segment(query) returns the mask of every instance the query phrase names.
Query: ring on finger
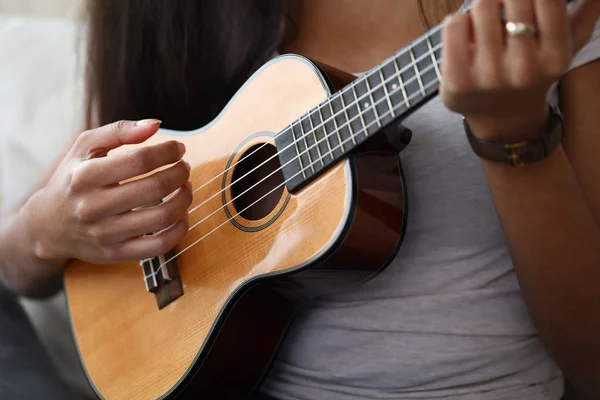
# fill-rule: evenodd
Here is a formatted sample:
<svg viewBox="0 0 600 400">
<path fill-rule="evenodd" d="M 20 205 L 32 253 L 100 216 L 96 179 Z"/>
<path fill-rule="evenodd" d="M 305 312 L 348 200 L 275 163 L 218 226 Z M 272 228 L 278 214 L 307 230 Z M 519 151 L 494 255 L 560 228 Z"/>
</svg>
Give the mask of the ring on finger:
<svg viewBox="0 0 600 400">
<path fill-rule="evenodd" d="M 514 37 L 524 37 L 533 36 L 537 35 L 538 31 L 536 27 L 532 25 L 526 23 L 518 22 L 508 22 L 505 26 L 507 32 L 509 36 Z"/>
</svg>

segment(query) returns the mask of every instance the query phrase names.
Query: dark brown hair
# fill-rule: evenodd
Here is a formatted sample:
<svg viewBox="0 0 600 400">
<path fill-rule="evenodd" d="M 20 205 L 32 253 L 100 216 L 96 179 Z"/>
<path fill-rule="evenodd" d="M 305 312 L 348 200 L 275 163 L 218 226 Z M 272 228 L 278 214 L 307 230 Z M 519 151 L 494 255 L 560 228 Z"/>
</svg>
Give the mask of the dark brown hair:
<svg viewBox="0 0 600 400">
<path fill-rule="evenodd" d="M 216 116 L 250 75 L 273 55 L 284 39 L 293 1 L 284 0 L 88 0 L 87 85 L 87 123 L 92 127 L 123 119 L 160 118 L 164 127 L 179 130 L 195 129 L 204 125 Z M 431 1 L 436 4 L 431 9 L 439 10 L 439 0 L 419 0 L 424 22 L 429 25 L 425 11 Z M 457 0 L 446 0 L 449 7 Z"/>
</svg>

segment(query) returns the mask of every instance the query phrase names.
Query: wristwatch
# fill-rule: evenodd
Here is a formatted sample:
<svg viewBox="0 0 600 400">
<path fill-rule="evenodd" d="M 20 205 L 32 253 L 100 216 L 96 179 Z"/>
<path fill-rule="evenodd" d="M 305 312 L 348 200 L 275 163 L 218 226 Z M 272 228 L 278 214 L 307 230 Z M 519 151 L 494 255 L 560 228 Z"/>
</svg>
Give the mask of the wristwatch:
<svg viewBox="0 0 600 400">
<path fill-rule="evenodd" d="M 463 124 L 470 144 L 474 152 L 481 158 L 486 160 L 509 164 L 509 165 L 519 167 L 539 161 L 549 157 L 556 148 L 561 142 L 564 136 L 564 128 L 563 119 L 560 112 L 550 105 L 550 112 L 548 122 L 545 128 L 538 137 L 533 140 L 507 144 L 483 141 L 475 136 L 465 118 L 463 118 Z"/>
</svg>

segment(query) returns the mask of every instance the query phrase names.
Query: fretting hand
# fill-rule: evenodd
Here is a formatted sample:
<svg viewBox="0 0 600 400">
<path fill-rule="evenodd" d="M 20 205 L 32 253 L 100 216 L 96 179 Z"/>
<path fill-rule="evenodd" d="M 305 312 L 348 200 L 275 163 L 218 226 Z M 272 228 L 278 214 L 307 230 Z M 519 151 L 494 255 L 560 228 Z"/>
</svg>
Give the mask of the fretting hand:
<svg viewBox="0 0 600 400">
<path fill-rule="evenodd" d="M 37 257 L 46 260 L 65 260 L 75 258 L 94 263 L 104 263 L 153 257 L 171 250 L 188 230 L 187 210 L 192 200 L 189 165 L 182 160 L 185 149 L 183 144 L 173 141 L 137 148 L 130 151 L 107 155 L 109 151 L 126 144 L 141 144 L 158 131 L 159 121 L 149 120 L 141 123 L 123 121 L 85 132 L 77 140 L 46 185 L 31 198 L 21 210 Z M 139 207 L 157 202 L 172 194 L 167 201 L 156 207 L 134 210 Z M 138 180 L 122 184 L 120 182 L 147 174 L 164 166 L 170 166 Z M 156 236 L 142 236 L 161 231 Z"/>
<path fill-rule="evenodd" d="M 443 80 L 441 95 L 444 102 L 449 109 L 465 116 L 475 134 L 482 139 L 506 143 L 530 139 L 536 136 L 545 125 L 548 113 L 546 96 L 552 84 L 557 81 L 569 66 L 574 56 L 589 40 L 595 24 L 600 16 L 600 0 L 581 0 L 573 10 L 569 11 L 564 0 L 475 0 L 471 14 L 458 14 L 448 18 L 443 31 L 444 43 L 442 68 Z M 518 24 L 505 26 L 501 22 L 501 9 L 503 3 L 505 9 L 506 21 Z"/>
</svg>

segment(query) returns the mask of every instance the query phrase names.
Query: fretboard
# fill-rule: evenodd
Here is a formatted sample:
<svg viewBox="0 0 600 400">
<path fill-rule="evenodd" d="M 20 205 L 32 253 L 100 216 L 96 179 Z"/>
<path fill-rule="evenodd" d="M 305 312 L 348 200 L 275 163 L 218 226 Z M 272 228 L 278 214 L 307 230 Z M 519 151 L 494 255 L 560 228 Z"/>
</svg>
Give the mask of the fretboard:
<svg viewBox="0 0 600 400">
<path fill-rule="evenodd" d="M 441 76 L 440 67 L 442 50 L 440 26 L 413 42 L 407 47 L 366 73 L 297 120 L 277 136 L 276 142 L 287 188 L 293 193 L 299 190 L 361 144 L 390 124 L 405 118 L 438 92 Z"/>
</svg>

